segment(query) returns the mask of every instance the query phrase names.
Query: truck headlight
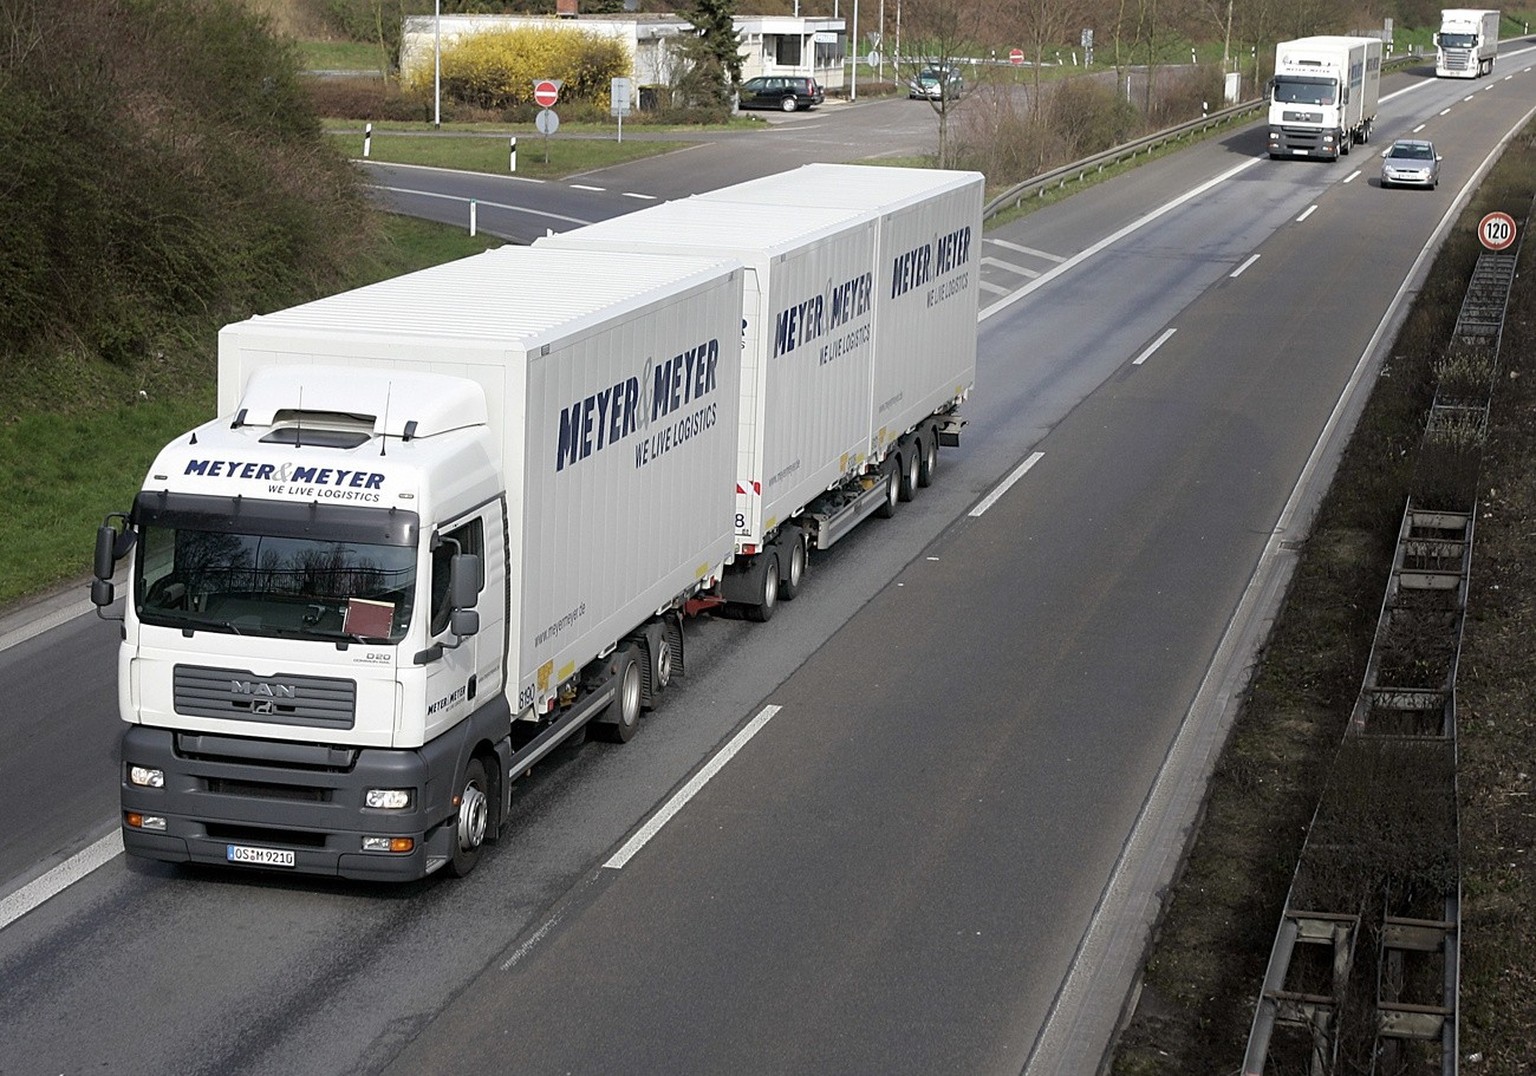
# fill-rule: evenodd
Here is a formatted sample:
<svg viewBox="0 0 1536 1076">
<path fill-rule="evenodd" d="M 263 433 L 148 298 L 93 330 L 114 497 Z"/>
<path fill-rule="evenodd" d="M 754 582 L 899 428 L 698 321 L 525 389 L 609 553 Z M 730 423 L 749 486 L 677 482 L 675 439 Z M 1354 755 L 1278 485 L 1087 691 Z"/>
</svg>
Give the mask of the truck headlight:
<svg viewBox="0 0 1536 1076">
<path fill-rule="evenodd" d="M 366 791 L 365 804 L 368 808 L 396 810 L 410 808 L 412 796 L 410 789 L 370 789 Z"/>
<path fill-rule="evenodd" d="M 364 836 L 362 840 L 362 847 L 364 851 L 370 851 L 396 853 L 408 853 L 414 850 L 415 844 L 414 839 L 410 837 Z"/>
<path fill-rule="evenodd" d="M 164 788 L 164 770 L 136 765 L 130 765 L 128 775 L 130 783 L 137 786 L 151 788 Z"/>
</svg>

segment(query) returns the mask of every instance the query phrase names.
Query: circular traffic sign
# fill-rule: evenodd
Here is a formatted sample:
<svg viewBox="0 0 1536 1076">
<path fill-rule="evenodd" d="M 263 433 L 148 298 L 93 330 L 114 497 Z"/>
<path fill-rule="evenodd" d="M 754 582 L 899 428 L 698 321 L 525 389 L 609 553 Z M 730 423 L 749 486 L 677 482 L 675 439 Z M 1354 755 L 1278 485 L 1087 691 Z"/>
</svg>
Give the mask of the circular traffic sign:
<svg viewBox="0 0 1536 1076">
<path fill-rule="evenodd" d="M 546 109 L 554 105 L 558 99 L 559 85 L 551 80 L 540 80 L 534 84 L 534 99 L 537 104 Z"/>
<path fill-rule="evenodd" d="M 1503 251 L 1514 243 L 1516 236 L 1516 223 L 1510 214 L 1502 212 L 1490 212 L 1482 218 L 1478 226 L 1478 236 L 1483 246 L 1491 251 Z"/>
<path fill-rule="evenodd" d="M 542 134 L 549 135 L 557 131 L 559 124 L 559 117 L 552 109 L 544 108 L 536 115 L 535 122 L 536 129 Z"/>
<path fill-rule="evenodd" d="M 1009 53 L 1009 62 L 1015 66 L 1022 65 L 1024 61 L 1024 54 L 1021 48 L 1012 48 Z"/>
</svg>

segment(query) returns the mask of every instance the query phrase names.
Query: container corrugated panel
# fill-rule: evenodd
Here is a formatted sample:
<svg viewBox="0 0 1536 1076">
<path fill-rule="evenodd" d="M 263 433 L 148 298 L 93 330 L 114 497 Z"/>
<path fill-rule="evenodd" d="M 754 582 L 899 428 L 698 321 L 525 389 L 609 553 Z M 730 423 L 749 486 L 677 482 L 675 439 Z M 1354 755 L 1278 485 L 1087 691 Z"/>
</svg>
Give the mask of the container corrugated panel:
<svg viewBox="0 0 1536 1076">
<path fill-rule="evenodd" d="M 743 349 L 742 409 L 735 482 L 737 549 L 753 551 L 774 528 L 796 515 L 818 495 L 860 467 L 867 449 L 872 381 L 872 331 L 876 221 L 871 213 L 844 209 L 731 205 L 692 198 L 655 206 L 537 241 L 532 249 L 646 250 L 730 256 L 740 260 L 747 269 L 741 325 Z"/>
<path fill-rule="evenodd" d="M 427 371 L 468 378 L 483 387 L 507 482 L 513 683 L 526 690 L 543 666 L 552 682 L 569 675 L 676 595 L 721 567 L 734 547 L 732 516 L 740 368 L 741 264 L 728 259 L 506 248 L 227 327 L 220 335 L 221 410 L 230 413 L 251 370 L 276 365 Z"/>
<path fill-rule="evenodd" d="M 702 199 L 758 205 L 831 206 L 877 213 L 881 225 L 877 253 L 875 342 L 871 453 L 877 454 L 931 413 L 964 397 L 974 384 L 975 373 L 984 178 L 977 172 L 853 165 L 813 164 L 702 194 Z"/>
</svg>

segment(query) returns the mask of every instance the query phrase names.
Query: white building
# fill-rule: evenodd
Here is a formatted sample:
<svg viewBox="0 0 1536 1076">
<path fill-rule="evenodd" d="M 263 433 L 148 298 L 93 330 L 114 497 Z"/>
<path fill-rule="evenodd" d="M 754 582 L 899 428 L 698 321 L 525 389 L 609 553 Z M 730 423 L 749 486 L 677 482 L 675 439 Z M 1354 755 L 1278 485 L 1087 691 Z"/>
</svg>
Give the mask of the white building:
<svg viewBox="0 0 1536 1076">
<path fill-rule="evenodd" d="M 442 15 L 440 21 L 442 46 L 478 32 L 536 27 L 570 28 L 617 38 L 625 44 L 632 59 L 631 88 L 636 96 L 642 86 L 671 85 L 675 72 L 675 39 L 693 32 L 692 24 L 680 15 L 625 13 L 565 17 L 514 15 Z M 733 21 L 740 37 L 743 79 L 761 75 L 811 75 L 827 90 L 841 89 L 845 84 L 843 61 L 846 49 L 845 19 L 785 16 L 738 17 Z M 408 16 L 403 23 L 400 56 L 401 80 L 409 80 L 418 69 L 432 71 L 439 24 L 437 16 Z"/>
<path fill-rule="evenodd" d="M 842 89 L 845 85 L 844 59 L 846 51 L 845 20 L 841 18 L 784 16 L 736 16 L 733 23 L 741 38 L 742 79 L 762 75 L 805 75 L 813 77 L 827 90 Z"/>
</svg>

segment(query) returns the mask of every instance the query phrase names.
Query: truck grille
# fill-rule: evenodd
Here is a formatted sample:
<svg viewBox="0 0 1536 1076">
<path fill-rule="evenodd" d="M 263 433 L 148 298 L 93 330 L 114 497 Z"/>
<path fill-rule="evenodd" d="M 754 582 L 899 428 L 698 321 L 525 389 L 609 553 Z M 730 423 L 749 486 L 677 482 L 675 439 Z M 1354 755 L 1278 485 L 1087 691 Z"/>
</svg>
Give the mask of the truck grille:
<svg viewBox="0 0 1536 1076">
<path fill-rule="evenodd" d="M 268 676 L 257 676 L 246 670 L 176 665 L 174 670 L 173 695 L 175 711 L 181 715 L 333 729 L 351 729 L 355 723 L 356 683 L 350 680 L 279 673 Z"/>
</svg>

